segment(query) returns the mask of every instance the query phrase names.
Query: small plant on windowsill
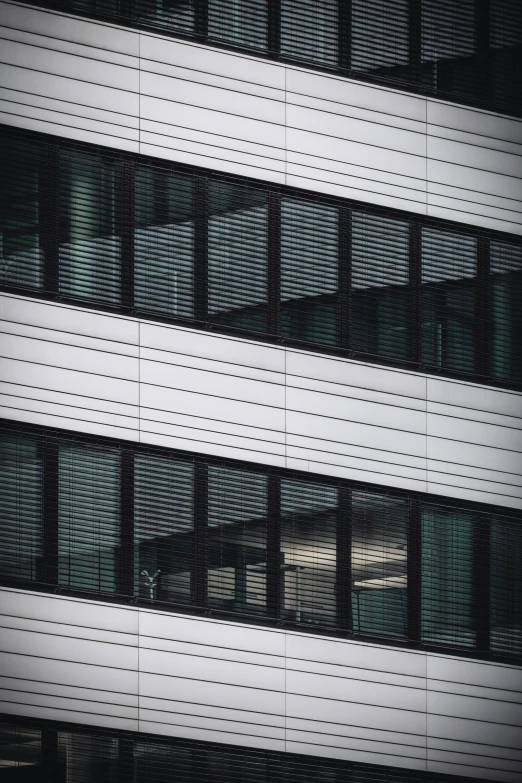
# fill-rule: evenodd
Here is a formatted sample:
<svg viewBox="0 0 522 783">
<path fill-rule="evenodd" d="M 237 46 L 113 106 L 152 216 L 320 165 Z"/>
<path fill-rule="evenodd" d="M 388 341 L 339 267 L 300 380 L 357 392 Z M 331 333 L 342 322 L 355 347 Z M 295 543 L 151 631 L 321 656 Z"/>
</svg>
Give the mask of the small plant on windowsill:
<svg viewBox="0 0 522 783">
<path fill-rule="evenodd" d="M 149 597 L 151 601 L 154 600 L 154 591 L 159 583 L 156 580 L 161 570 L 159 569 L 151 576 L 147 570 L 142 570 L 141 574 L 144 578 L 144 583 L 145 587 L 149 590 Z"/>
</svg>

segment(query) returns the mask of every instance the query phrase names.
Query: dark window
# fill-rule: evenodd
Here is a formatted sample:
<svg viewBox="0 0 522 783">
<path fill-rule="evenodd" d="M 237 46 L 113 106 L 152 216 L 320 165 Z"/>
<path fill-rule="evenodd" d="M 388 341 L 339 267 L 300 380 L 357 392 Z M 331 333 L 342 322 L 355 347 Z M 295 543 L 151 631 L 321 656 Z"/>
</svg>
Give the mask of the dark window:
<svg viewBox="0 0 522 783">
<path fill-rule="evenodd" d="M 0 525 L 2 545 L 0 551 L 0 570 L 4 578 L 25 581 L 39 579 L 41 560 L 43 553 L 43 462 L 42 447 L 39 438 L 18 436 L 7 433 L 0 438 Z"/>
<path fill-rule="evenodd" d="M 267 475 L 228 467 L 210 466 L 208 470 L 208 546 L 207 557 L 209 606 L 229 611 L 242 612 L 249 614 L 264 614 L 266 610 L 266 577 Z"/>
<path fill-rule="evenodd" d="M 195 0 L 134 0 L 134 15 L 137 22 L 146 27 L 156 27 L 161 30 L 173 32 L 190 33 L 194 31 L 195 25 Z"/>
<path fill-rule="evenodd" d="M 408 283 L 409 269 L 409 224 L 404 221 L 353 211 L 352 216 L 352 302 L 351 311 L 353 338 L 351 343 L 354 349 L 362 352 L 401 359 L 408 358 L 408 323 L 409 301 Z"/>
<path fill-rule="evenodd" d="M 315 0 L 281 0 L 281 53 L 287 57 L 329 67 L 336 67 L 338 60 L 338 19 L 337 0 L 323 0 L 319 3 Z"/>
<path fill-rule="evenodd" d="M 260 331 L 265 331 L 267 327 L 267 222 L 268 218 L 267 195 L 265 190 L 218 181 L 210 181 L 209 186 L 208 258 L 208 311 L 210 320 L 221 324 Z"/>
<path fill-rule="evenodd" d="M 518 654 L 522 648 L 522 533 L 521 526 L 502 518 L 493 518 L 491 528 L 491 649 L 496 652 L 510 654 Z"/>
<path fill-rule="evenodd" d="M 421 300 L 422 316 L 422 359 L 426 364 L 471 373 L 476 370 L 477 350 L 475 337 L 476 325 L 476 270 L 477 242 L 475 237 L 437 229 L 422 228 L 422 296 Z"/>
<path fill-rule="evenodd" d="M 193 538 L 193 464 L 170 458 L 146 454 L 136 454 L 134 469 L 134 498 L 135 572 L 134 576 L 135 594 L 145 599 L 181 604 L 190 603 L 192 586 Z"/>
<path fill-rule="evenodd" d="M 268 10 L 267 6 L 268 0 L 208 0 L 208 33 L 210 38 L 241 47 L 263 50 L 267 50 L 267 20 Z"/>
<path fill-rule="evenodd" d="M 41 229 L 41 213 L 44 207 L 41 195 L 44 154 L 44 150 L 40 145 L 22 140 L 6 138 L 2 139 L 1 162 L 2 175 L 0 181 L 0 283 L 4 285 L 34 288 L 41 288 L 43 283 L 42 274 L 43 251 Z"/>
<path fill-rule="evenodd" d="M 117 200 L 120 187 L 118 161 L 97 151 L 83 151 L 63 149 L 60 154 L 59 216 L 60 220 L 59 273 L 59 292 L 68 296 L 102 302 L 112 306 L 120 302 L 120 265 L 121 243 L 120 234 L 117 224 Z"/>
<path fill-rule="evenodd" d="M 492 240 L 490 247 L 490 278 L 488 285 L 490 320 L 490 340 L 489 351 L 491 359 L 491 374 L 497 378 L 522 382 L 522 351 L 520 347 L 520 335 L 522 335 L 522 247 L 504 242 Z"/>
<path fill-rule="evenodd" d="M 190 317 L 194 315 L 193 300 L 194 278 L 194 226 L 193 181 L 191 177 L 145 163 L 138 163 L 135 172 L 134 286 L 134 302 L 137 308 L 174 317 Z"/>
<path fill-rule="evenodd" d="M 351 0 L 352 18 L 351 68 L 356 72 L 388 78 L 399 81 L 406 81 L 408 76 L 409 51 L 408 0 Z"/>
<path fill-rule="evenodd" d="M 117 593 L 117 574 L 120 537 L 120 461 L 117 449 L 99 448 L 70 443 L 63 443 L 59 445 L 58 520 L 59 584 L 68 587 L 105 593 Z"/>
<path fill-rule="evenodd" d="M 338 209 L 332 206 L 294 199 L 282 199 L 281 211 L 281 332 L 284 336 L 307 341 L 335 345 L 337 341 L 338 239 Z"/>
</svg>

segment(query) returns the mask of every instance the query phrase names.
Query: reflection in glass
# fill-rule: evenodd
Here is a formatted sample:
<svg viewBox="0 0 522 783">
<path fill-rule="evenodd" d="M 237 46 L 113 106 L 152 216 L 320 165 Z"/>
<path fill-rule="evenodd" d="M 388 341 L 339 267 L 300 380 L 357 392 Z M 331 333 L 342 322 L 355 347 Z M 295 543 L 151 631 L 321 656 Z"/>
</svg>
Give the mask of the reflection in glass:
<svg viewBox="0 0 522 783">
<path fill-rule="evenodd" d="M 442 230 L 423 227 L 422 232 L 421 310 L 422 314 L 422 359 L 424 363 L 452 370 L 471 372 L 476 371 L 476 349 L 475 340 L 476 318 L 476 269 L 477 241 L 475 237 Z"/>
<path fill-rule="evenodd" d="M 42 164 L 42 151 L 39 146 L 33 143 L 15 139 L 3 138 L 0 161 L 2 173 L 0 181 L 0 284 L 4 285 L 37 288 L 42 287 L 42 254 L 40 230 L 41 188 L 40 175 Z"/>
<path fill-rule="evenodd" d="M 473 594 L 474 564 L 474 546 L 475 516 L 470 512 L 433 506 L 422 509 L 422 617 L 421 624 L 423 641 L 466 647 L 474 647 L 476 640 Z"/>
<path fill-rule="evenodd" d="M 490 278 L 488 288 L 490 312 L 490 373 L 497 378 L 522 383 L 522 246 L 491 240 L 490 247 Z"/>
<path fill-rule="evenodd" d="M 281 580 L 283 617 L 298 623 L 332 625 L 336 623 L 336 561 L 337 489 L 324 485 L 288 479 L 281 479 Z"/>
<path fill-rule="evenodd" d="M 409 48 L 408 0 L 351 0 L 351 67 L 354 71 L 391 78 L 395 80 L 405 81 L 408 76 Z"/>
<path fill-rule="evenodd" d="M 136 21 L 146 26 L 157 27 L 162 30 L 189 33 L 194 31 L 195 15 L 195 0 L 134 0 L 134 16 Z"/>
<path fill-rule="evenodd" d="M 409 264 L 409 227 L 407 222 L 354 211 L 352 218 L 352 346 L 355 350 L 376 355 L 404 359 L 408 358 L 408 319 L 409 299 L 408 286 Z"/>
<path fill-rule="evenodd" d="M 268 0 L 208 0 L 208 33 L 210 38 L 222 41 L 235 46 L 266 50 L 268 44 L 267 37 L 267 19 L 268 13 L 267 6 Z"/>
<path fill-rule="evenodd" d="M 135 172 L 135 195 L 134 298 L 136 307 L 174 317 L 193 317 L 194 237 L 193 182 L 192 177 L 144 164 L 137 164 Z"/>
<path fill-rule="evenodd" d="M 260 331 L 267 331 L 267 246 L 268 216 L 266 191 L 247 186 L 218 181 L 210 181 L 209 186 L 208 262 L 208 310 L 210 319 L 217 323 Z"/>
<path fill-rule="evenodd" d="M 136 557 L 135 564 L 135 594 L 147 600 L 157 600 L 185 604 L 190 602 L 193 553 L 193 464 L 166 457 L 138 453 L 135 457 L 134 497 L 134 522 Z"/>
<path fill-rule="evenodd" d="M 59 448 L 59 478 L 58 485 L 59 497 L 58 520 L 59 548 L 59 584 L 73 588 L 91 590 L 104 593 L 117 592 L 117 572 L 120 541 L 120 461 L 118 451 L 106 448 L 102 450 L 89 446 L 62 444 Z"/>
<path fill-rule="evenodd" d="M 262 474 L 239 469 L 215 466 L 209 466 L 208 471 L 208 545 L 207 556 L 208 578 L 208 601 L 210 607 L 233 611 L 257 614 L 264 613 L 266 609 L 266 554 L 267 476 Z"/>
<path fill-rule="evenodd" d="M 328 67 L 336 67 L 338 60 L 338 16 L 337 0 L 323 0 L 319 3 L 315 0 L 281 0 L 281 53 L 285 56 Z"/>
<path fill-rule="evenodd" d="M 503 519 L 494 517 L 492 521 L 491 538 L 491 649 L 496 652 L 506 654 L 520 654 L 522 647 L 522 525 L 519 521 Z"/>
<path fill-rule="evenodd" d="M 475 0 L 422 0 L 421 32 L 422 85 L 444 93 L 452 93 L 472 100 L 475 93 L 475 79 L 477 70 L 475 24 Z"/>
<path fill-rule="evenodd" d="M 116 160 L 107 158 L 99 151 L 82 152 L 64 149 L 60 151 L 60 184 L 59 193 L 60 227 L 59 268 L 59 291 L 63 294 L 118 305 L 120 296 L 120 258 L 121 244 L 116 225 L 116 197 L 120 186 Z"/>
<path fill-rule="evenodd" d="M 408 500 L 362 491 L 354 491 L 352 495 L 352 611 L 354 632 L 364 634 L 405 638 L 407 631 L 407 540 Z"/>
<path fill-rule="evenodd" d="M 41 446 L 38 439 L 5 433 L 0 436 L 0 533 L 1 537 L 0 560 L 0 573 L 3 578 L 17 580 L 33 580 L 38 578 L 42 554 L 43 488 L 43 464 Z"/>
<path fill-rule="evenodd" d="M 6 719 L 10 722 L 1 722 L 0 727 L 0 777 L 6 781 L 19 781 L 19 783 L 43 783 L 44 779 L 41 766 L 42 758 L 42 733 L 40 729 L 16 725 L 16 720 Z"/>
<path fill-rule="evenodd" d="M 335 344 L 337 337 L 338 241 L 338 209 L 327 205 L 292 199 L 282 199 L 281 211 L 281 334 L 286 337 L 326 344 Z"/>
</svg>

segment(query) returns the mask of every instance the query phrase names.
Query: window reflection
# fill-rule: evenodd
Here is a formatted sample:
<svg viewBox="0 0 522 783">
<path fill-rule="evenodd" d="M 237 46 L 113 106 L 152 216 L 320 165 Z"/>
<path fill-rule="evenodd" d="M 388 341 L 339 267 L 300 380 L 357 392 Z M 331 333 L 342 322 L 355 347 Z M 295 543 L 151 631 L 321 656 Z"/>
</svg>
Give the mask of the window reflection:
<svg viewBox="0 0 522 783">
<path fill-rule="evenodd" d="M 422 232 L 422 270 L 421 275 L 422 289 L 421 298 L 422 320 L 422 360 L 427 364 L 454 370 L 469 372 L 476 372 L 476 347 L 475 342 L 476 314 L 476 265 L 477 241 L 475 237 L 442 230 L 423 227 Z"/>
<path fill-rule="evenodd" d="M 281 482 L 281 582 L 283 617 L 296 622 L 329 625 L 336 624 L 336 557 L 337 489 L 322 485 L 283 478 Z"/>
<path fill-rule="evenodd" d="M 266 612 L 266 532 L 267 500 L 267 476 L 253 472 L 217 466 L 208 466 L 208 547 L 207 554 L 209 607 L 257 614 Z"/>
<path fill-rule="evenodd" d="M 387 77 L 399 81 L 406 81 L 408 77 L 409 49 L 408 0 L 351 0 L 351 27 L 352 31 L 351 68 L 357 72 Z"/>
<path fill-rule="evenodd" d="M 135 173 L 135 215 L 136 223 L 134 239 L 134 300 L 137 307 L 175 317 L 193 317 L 194 232 L 193 181 L 191 177 L 145 164 L 138 164 Z"/>
<path fill-rule="evenodd" d="M 336 344 L 337 338 L 338 244 L 338 210 L 331 206 L 294 199 L 283 199 L 281 207 L 281 333 L 286 337 L 326 344 Z"/>
<path fill-rule="evenodd" d="M 193 464 L 166 457 L 137 454 L 135 458 L 134 488 L 135 584 L 135 594 L 147 600 L 155 600 L 185 604 L 190 602 L 192 586 L 191 579 L 193 556 Z"/>
<path fill-rule="evenodd" d="M 249 48 L 266 50 L 268 45 L 267 34 L 267 19 L 268 13 L 267 4 L 268 0 L 208 0 L 208 33 L 210 38 L 218 40 L 237 46 Z"/>
<path fill-rule="evenodd" d="M 476 51 L 475 20 L 475 0 L 422 0 L 421 13 L 422 32 L 421 36 L 422 82 L 424 86 L 441 92 L 459 95 L 470 99 L 474 99 L 477 64 L 475 56 Z"/>
<path fill-rule="evenodd" d="M 246 186 L 211 180 L 209 187 L 208 260 L 208 309 L 210 320 L 221 324 L 266 332 L 267 324 L 267 244 L 268 212 L 266 191 Z"/>
<path fill-rule="evenodd" d="M 117 574 L 120 539 L 120 462 L 117 450 L 107 449 L 100 450 L 90 446 L 63 444 L 59 446 L 58 517 L 59 584 L 73 588 L 98 591 L 104 593 L 113 593 L 117 591 Z"/>
<path fill-rule="evenodd" d="M 352 614 L 354 631 L 364 634 L 405 638 L 407 630 L 407 536 L 408 504 L 406 500 L 373 493 L 354 491 L 352 495 Z"/>
<path fill-rule="evenodd" d="M 106 157 L 99 151 L 83 152 L 72 150 L 60 150 L 60 187 L 59 191 L 60 227 L 59 270 L 59 290 L 61 294 L 114 304 L 120 303 L 120 265 L 121 241 L 116 223 L 117 215 L 116 206 L 117 192 L 120 188 L 117 160 Z"/>
<path fill-rule="evenodd" d="M 352 217 L 352 347 L 360 352 L 403 359 L 407 359 L 409 342 L 408 332 L 409 294 L 408 290 L 409 268 L 409 226 L 407 222 L 354 211 Z"/>
<path fill-rule="evenodd" d="M 42 149 L 34 143 L 13 139 L 2 139 L 1 159 L 2 179 L 0 185 L 0 284 L 33 288 L 42 288 L 42 252 L 40 231 L 41 193 Z"/>
<path fill-rule="evenodd" d="M 315 0 L 281 0 L 281 52 L 288 57 L 302 60 L 329 67 L 336 67 L 338 62 L 338 19 L 337 0 L 323 0 L 319 3 Z"/>
</svg>

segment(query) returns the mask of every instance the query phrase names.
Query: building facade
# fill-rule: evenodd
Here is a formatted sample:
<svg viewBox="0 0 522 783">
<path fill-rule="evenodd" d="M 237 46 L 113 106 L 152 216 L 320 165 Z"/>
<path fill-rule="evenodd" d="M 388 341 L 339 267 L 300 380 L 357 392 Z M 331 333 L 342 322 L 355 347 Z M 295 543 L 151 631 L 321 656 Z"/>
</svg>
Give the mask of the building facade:
<svg viewBox="0 0 522 783">
<path fill-rule="evenodd" d="M 62 0 L 34 4 L 1 0 L 0 428 L 1 774 L 16 781 L 226 782 L 439 783 L 468 779 L 522 782 L 522 6 L 515 0 Z"/>
</svg>

